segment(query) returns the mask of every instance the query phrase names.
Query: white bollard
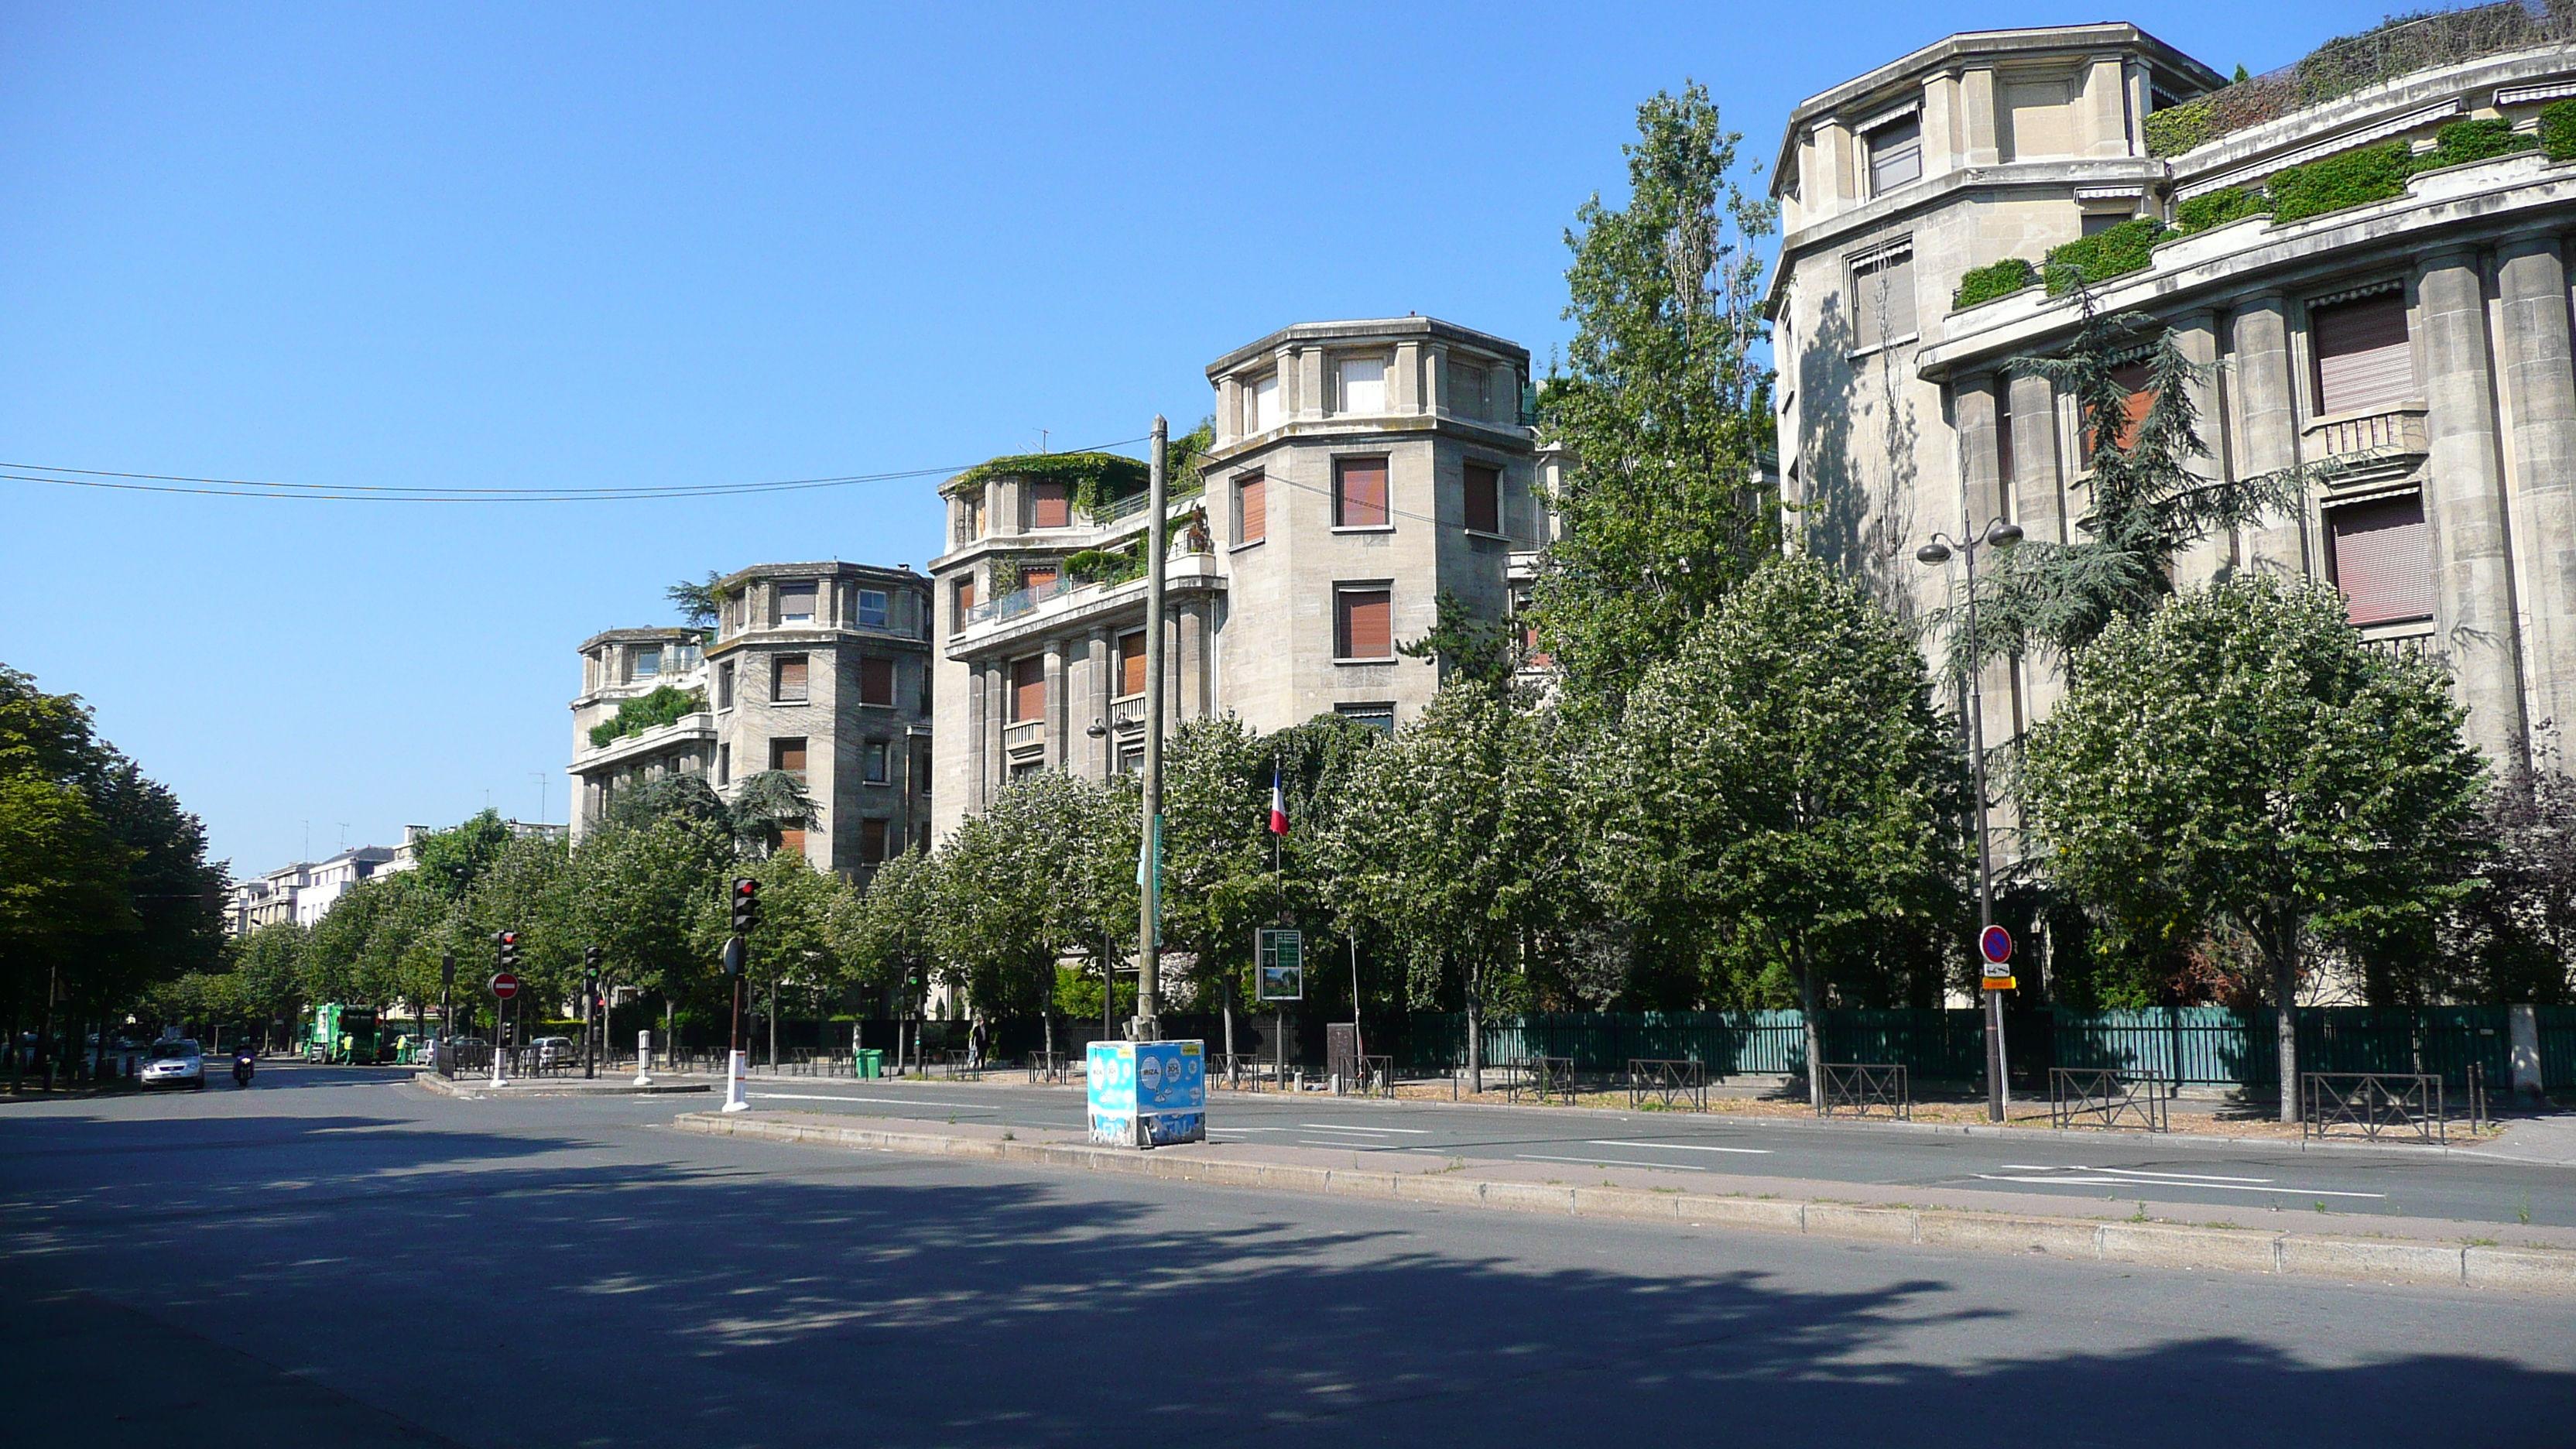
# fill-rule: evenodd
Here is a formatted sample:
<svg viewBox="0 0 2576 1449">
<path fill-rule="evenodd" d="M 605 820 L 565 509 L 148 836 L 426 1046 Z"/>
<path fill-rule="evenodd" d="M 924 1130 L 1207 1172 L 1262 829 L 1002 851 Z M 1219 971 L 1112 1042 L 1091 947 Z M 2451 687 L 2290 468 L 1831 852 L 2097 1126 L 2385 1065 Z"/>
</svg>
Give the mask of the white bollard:
<svg viewBox="0 0 2576 1449">
<path fill-rule="evenodd" d="M 652 1052 L 652 1032 L 648 1029 L 638 1031 L 638 1071 L 632 1084 L 640 1087 L 653 1085 L 649 1074 Z"/>
<path fill-rule="evenodd" d="M 721 1110 L 725 1112 L 738 1112 L 747 1110 L 747 1103 L 744 1096 L 744 1074 L 746 1054 L 740 1051 L 729 1052 L 728 1068 L 727 1099 Z"/>
</svg>

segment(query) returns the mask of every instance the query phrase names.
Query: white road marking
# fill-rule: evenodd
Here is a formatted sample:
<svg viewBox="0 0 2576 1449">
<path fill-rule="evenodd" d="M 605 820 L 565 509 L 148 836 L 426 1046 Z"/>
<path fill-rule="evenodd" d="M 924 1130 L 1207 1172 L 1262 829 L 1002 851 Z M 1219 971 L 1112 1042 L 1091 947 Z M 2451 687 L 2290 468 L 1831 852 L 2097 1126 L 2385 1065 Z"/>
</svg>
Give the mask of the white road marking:
<svg viewBox="0 0 2576 1449">
<path fill-rule="evenodd" d="M 2171 1173 L 2139 1169 L 2097 1168 L 2081 1165 L 2002 1164 L 2003 1169 L 2009 1171 L 2071 1172 L 2094 1172 L 2117 1173 L 2133 1176 L 2191 1182 L 2273 1184 L 2275 1179 L 2225 1176 L 2220 1175 Z"/>
<path fill-rule="evenodd" d="M 2134 1188 L 2140 1186 L 2187 1186 L 2207 1189 L 2266 1193 L 2282 1197 L 2335 1197 L 2385 1200 L 2386 1194 L 2364 1192 L 2240 1184 L 2227 1182 L 2166 1182 L 2144 1181 L 2128 1176 L 2043 1176 L 1977 1173 L 1978 1179 L 2040 1184 L 2085 1185 L 2105 1185 Z"/>
<path fill-rule="evenodd" d="M 863 1102 L 902 1105 L 913 1107 L 942 1107 L 948 1104 L 912 1099 L 894 1099 L 843 1094 L 805 1094 L 749 1092 L 748 1097 L 771 1100 L 832 1101 Z M 949 1107 L 951 1111 L 989 1113 L 1000 1109 L 966 1106 Z"/>
<path fill-rule="evenodd" d="M 1773 1149 L 1756 1149 L 1725 1146 L 1606 1140 L 1590 1140 L 1586 1145 L 1601 1145 L 1659 1150 L 1680 1150 L 1758 1155 L 1772 1155 Z"/>
<path fill-rule="evenodd" d="M 1571 1163 L 1599 1166 L 1624 1165 L 1666 1171 L 1703 1172 L 1707 1169 L 1684 1164 L 1645 1162 L 1595 1157 L 1568 1157 L 1533 1154 L 1515 1154 L 1519 1160 Z"/>
<path fill-rule="evenodd" d="M 1361 1133 L 1376 1135 L 1389 1134 L 1430 1135 L 1430 1129 L 1372 1128 L 1327 1124 L 1298 1124 L 1302 1130 L 1326 1130 Z"/>
</svg>

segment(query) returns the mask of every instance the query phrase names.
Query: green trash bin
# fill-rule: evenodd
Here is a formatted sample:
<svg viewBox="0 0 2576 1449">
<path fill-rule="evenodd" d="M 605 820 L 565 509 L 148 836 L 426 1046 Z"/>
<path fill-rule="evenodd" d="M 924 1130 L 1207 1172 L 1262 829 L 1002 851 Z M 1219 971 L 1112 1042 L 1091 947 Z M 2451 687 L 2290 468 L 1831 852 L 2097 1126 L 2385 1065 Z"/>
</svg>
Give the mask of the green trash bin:
<svg viewBox="0 0 2576 1449">
<path fill-rule="evenodd" d="M 854 1075 L 862 1079 L 878 1079 L 882 1077 L 882 1051 L 875 1049 L 859 1049 L 854 1054 Z"/>
</svg>

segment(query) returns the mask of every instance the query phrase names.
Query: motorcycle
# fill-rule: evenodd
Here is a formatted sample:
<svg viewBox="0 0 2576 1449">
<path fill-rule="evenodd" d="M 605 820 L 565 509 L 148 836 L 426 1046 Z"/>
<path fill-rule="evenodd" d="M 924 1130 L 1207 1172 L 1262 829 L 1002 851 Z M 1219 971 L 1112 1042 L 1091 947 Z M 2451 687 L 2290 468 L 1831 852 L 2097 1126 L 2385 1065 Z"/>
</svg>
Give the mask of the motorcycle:
<svg viewBox="0 0 2576 1449">
<path fill-rule="evenodd" d="M 246 1088 L 250 1084 L 255 1068 L 255 1057 L 246 1051 L 235 1054 L 233 1065 L 233 1074 L 238 1087 Z"/>
</svg>

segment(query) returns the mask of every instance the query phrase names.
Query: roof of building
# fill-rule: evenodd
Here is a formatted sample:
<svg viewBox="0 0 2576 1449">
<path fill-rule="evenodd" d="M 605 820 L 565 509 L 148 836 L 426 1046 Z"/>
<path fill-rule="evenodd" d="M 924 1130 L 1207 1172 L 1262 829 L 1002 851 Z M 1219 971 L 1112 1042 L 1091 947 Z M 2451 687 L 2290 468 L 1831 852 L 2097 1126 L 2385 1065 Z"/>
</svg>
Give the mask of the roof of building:
<svg viewBox="0 0 2576 1449">
<path fill-rule="evenodd" d="M 581 652 L 587 652 L 597 646 L 614 643 L 659 643 L 692 642 L 702 637 L 704 631 L 698 628 L 675 626 L 646 626 L 608 629 L 592 636 L 579 646 Z"/>
<path fill-rule="evenodd" d="M 852 578 L 927 589 L 927 577 L 914 571 L 908 562 L 889 567 L 832 560 L 820 562 L 786 562 L 755 564 L 729 573 L 717 581 L 716 587 L 729 591 L 743 583 L 759 579 Z"/>
<path fill-rule="evenodd" d="M 1297 342 L 1424 339 L 1456 342 L 1517 360 L 1525 366 L 1530 358 L 1527 349 L 1509 340 L 1430 317 L 1409 314 L 1400 318 L 1306 322 L 1285 327 L 1225 354 L 1207 366 L 1206 373 L 1211 382 L 1251 360 L 1284 345 Z"/>
</svg>

